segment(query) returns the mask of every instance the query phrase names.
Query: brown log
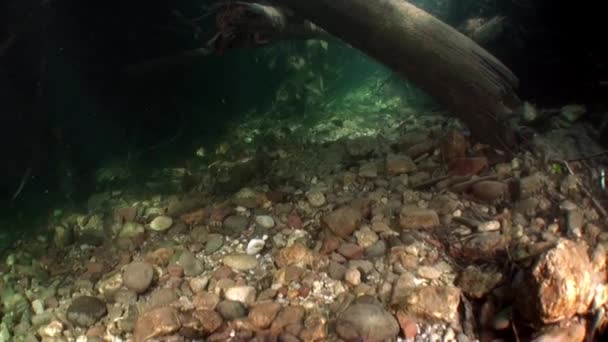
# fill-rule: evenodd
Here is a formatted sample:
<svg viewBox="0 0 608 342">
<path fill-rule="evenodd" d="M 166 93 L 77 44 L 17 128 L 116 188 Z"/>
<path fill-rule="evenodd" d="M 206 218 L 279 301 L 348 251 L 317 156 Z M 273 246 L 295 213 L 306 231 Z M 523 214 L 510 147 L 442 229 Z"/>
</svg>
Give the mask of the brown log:
<svg viewBox="0 0 608 342">
<path fill-rule="evenodd" d="M 508 119 L 510 114 L 520 103 L 515 91 L 519 81 L 506 66 L 472 40 L 426 12 L 403 0 L 282 0 L 281 5 L 287 6 L 300 16 L 311 21 L 335 36 L 379 61 L 401 76 L 413 82 L 465 122 L 471 131 L 473 138 L 510 152 L 517 143 L 514 130 Z"/>
</svg>

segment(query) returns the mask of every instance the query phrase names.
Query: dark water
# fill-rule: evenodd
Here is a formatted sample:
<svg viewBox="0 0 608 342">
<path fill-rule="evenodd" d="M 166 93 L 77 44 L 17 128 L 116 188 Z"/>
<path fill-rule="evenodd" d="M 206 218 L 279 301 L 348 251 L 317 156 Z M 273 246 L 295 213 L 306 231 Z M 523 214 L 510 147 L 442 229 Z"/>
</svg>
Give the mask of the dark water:
<svg viewBox="0 0 608 342">
<path fill-rule="evenodd" d="M 213 55 L 184 65 L 170 64 L 133 73 L 124 70 L 147 60 L 199 47 L 213 31 L 213 18 L 200 20 L 198 37 L 173 14 L 176 9 L 189 18 L 204 14 L 204 3 L 188 1 L 77 1 L 73 0 L 27 1 L 6 0 L 0 9 L 0 36 L 2 43 L 16 37 L 0 56 L 0 82 L 2 165 L 0 172 L 0 218 L 7 223 L 2 228 L 4 237 L 22 234 L 24 226 L 35 227 L 35 220 L 44 220 L 52 208 L 59 206 L 83 207 L 86 200 L 98 187 L 94 179 L 95 170 L 108 163 L 127 165 L 143 173 L 153 165 L 168 165 L 192 156 L 198 146 L 212 148 L 234 120 L 253 110 L 262 113 L 274 107 L 281 85 L 301 92 L 304 84 L 319 76 L 324 80 L 324 92 L 318 99 L 289 98 L 278 105 L 282 115 L 313 115 L 318 106 L 348 93 L 349 87 L 383 68 L 355 51 L 338 43 L 329 43 L 327 48 L 312 47 L 303 41 L 286 41 L 265 48 L 234 50 L 221 56 Z M 604 105 L 608 78 L 606 52 L 600 38 L 606 29 L 593 6 L 549 1 L 460 1 L 414 1 L 456 27 L 469 18 L 507 16 L 504 32 L 486 46 L 509 66 L 521 79 L 521 97 L 546 104 L 580 101 L 600 110 Z M 288 56 L 306 58 L 305 70 L 297 70 Z"/>
</svg>

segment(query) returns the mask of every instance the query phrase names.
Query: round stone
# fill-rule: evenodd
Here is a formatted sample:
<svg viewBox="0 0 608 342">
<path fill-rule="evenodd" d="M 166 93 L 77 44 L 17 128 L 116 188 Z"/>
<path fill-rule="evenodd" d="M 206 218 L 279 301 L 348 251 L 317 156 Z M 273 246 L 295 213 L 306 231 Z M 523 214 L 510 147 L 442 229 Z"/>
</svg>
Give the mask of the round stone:
<svg viewBox="0 0 608 342">
<path fill-rule="evenodd" d="M 240 302 L 228 300 L 224 300 L 218 304 L 216 309 L 219 314 L 226 320 L 232 320 L 244 317 L 248 314 L 247 313 L 245 306 Z"/>
<path fill-rule="evenodd" d="M 173 222 L 172 218 L 168 216 L 156 216 L 158 217 L 154 218 L 150 224 L 150 229 L 156 231 L 164 231 L 168 229 L 172 226 Z"/>
<path fill-rule="evenodd" d="M 256 217 L 256 223 L 260 226 L 268 229 L 274 227 L 275 223 L 274 219 L 271 216 L 267 215 L 260 215 Z"/>
<path fill-rule="evenodd" d="M 107 309 L 105 303 L 101 300 L 95 297 L 89 296 L 82 296 L 77 298 L 76 298 L 68 308 L 66 317 L 68 321 L 75 325 L 83 327 L 89 327 L 93 325 L 107 313 Z"/>
<path fill-rule="evenodd" d="M 154 268 L 149 263 L 143 262 L 134 262 L 126 266 L 123 273 L 123 284 L 129 289 L 137 293 L 142 293 L 146 291 L 152 283 L 154 276 Z"/>
<path fill-rule="evenodd" d="M 312 191 L 306 194 L 306 196 L 310 205 L 314 207 L 319 207 L 323 206 L 326 202 L 326 198 L 325 198 L 324 194 L 319 191 Z"/>
</svg>

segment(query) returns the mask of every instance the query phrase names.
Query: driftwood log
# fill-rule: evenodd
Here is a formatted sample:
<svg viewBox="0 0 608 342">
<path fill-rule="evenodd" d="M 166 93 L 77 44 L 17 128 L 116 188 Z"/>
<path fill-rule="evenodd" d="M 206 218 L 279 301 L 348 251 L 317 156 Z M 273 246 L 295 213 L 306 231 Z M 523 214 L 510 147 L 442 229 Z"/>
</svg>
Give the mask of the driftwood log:
<svg viewBox="0 0 608 342">
<path fill-rule="evenodd" d="M 433 16 L 404 0 L 277 0 L 270 5 L 243 1 L 222 1 L 212 8 L 216 18 L 216 32 L 201 49 L 183 52 L 175 56 L 154 60 L 135 67 L 131 71 L 141 70 L 142 66 L 179 63 L 215 53 L 219 55 L 232 48 L 264 46 L 278 40 L 319 38 L 324 39 L 335 37 L 367 54 L 391 69 L 397 74 L 417 85 L 465 122 L 476 140 L 510 152 L 515 148 L 517 141 L 515 131 L 509 120 L 509 116 L 520 104 L 515 91 L 519 81 L 508 68 L 474 41 Z"/>
<path fill-rule="evenodd" d="M 281 0 L 280 4 L 286 6 L 302 17 L 311 21 L 328 32 L 379 61 L 401 76 L 413 82 L 465 122 L 477 140 L 508 151 L 512 150 L 517 143 L 515 132 L 509 121 L 509 114 L 520 105 L 515 90 L 519 81 L 506 66 L 472 40 L 431 15 L 404 0 Z"/>
</svg>

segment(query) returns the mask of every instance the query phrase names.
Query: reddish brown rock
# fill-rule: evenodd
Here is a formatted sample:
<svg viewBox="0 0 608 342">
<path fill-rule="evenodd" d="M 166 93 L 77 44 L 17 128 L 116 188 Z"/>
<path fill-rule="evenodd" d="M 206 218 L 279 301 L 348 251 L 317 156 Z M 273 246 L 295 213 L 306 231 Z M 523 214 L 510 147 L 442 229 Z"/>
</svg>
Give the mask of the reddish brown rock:
<svg viewBox="0 0 608 342">
<path fill-rule="evenodd" d="M 348 259 L 358 259 L 364 256 L 364 249 L 359 246 L 359 245 L 352 243 L 342 243 L 337 251 L 337 252 L 343 256 Z"/>
<path fill-rule="evenodd" d="M 576 243 L 570 240 L 560 240 L 555 247 L 541 254 L 530 269 L 524 269 L 519 271 L 514 281 L 515 297 L 515 307 L 520 316 L 532 322 L 541 322 L 545 324 L 553 323 L 570 318 L 575 315 L 586 313 L 593 298 L 597 284 L 594 278 L 593 266 L 587 253 L 584 243 Z"/>
<path fill-rule="evenodd" d="M 396 317 L 404 337 L 409 340 L 414 340 L 417 334 L 417 326 L 415 321 L 409 316 L 400 310 L 396 312 Z"/>
<path fill-rule="evenodd" d="M 300 267 L 305 267 L 311 265 L 313 261 L 313 255 L 311 251 L 303 245 L 299 243 L 294 243 L 293 245 L 281 249 L 276 256 L 275 261 L 278 267 L 282 268 L 293 265 Z"/>
<path fill-rule="evenodd" d="M 335 236 L 331 235 L 330 236 L 326 236 L 324 240 L 321 248 L 319 252 L 320 253 L 326 255 L 330 254 L 338 249 L 341 243 L 341 239 Z"/>
<path fill-rule="evenodd" d="M 335 210 L 330 213 L 325 215 L 322 220 L 324 226 L 330 230 L 335 234 L 340 237 L 346 237 L 352 234 L 357 228 L 362 218 L 361 212 L 349 206 L 347 206 Z"/>
<path fill-rule="evenodd" d="M 221 316 L 217 312 L 210 310 L 198 310 L 194 312 L 193 317 L 200 322 L 200 329 L 203 334 L 207 335 L 213 333 L 219 329 L 223 325 L 223 320 Z"/>
<path fill-rule="evenodd" d="M 274 321 L 273 321 L 270 329 L 273 334 L 277 334 L 281 333 L 284 328 L 289 325 L 302 325 L 305 314 L 305 310 L 303 306 L 293 306 L 288 306 L 282 309 L 279 313 Z"/>
<path fill-rule="evenodd" d="M 289 214 L 288 219 L 288 226 L 293 229 L 300 229 L 303 227 L 303 223 L 300 217 L 296 212 L 293 212 Z"/>
<path fill-rule="evenodd" d="M 488 168 L 488 160 L 484 157 L 473 157 L 471 158 L 458 158 L 451 161 L 448 166 L 448 170 L 450 175 L 460 176 L 473 175 L 479 174 L 479 173 Z"/>
<path fill-rule="evenodd" d="M 250 311 L 248 317 L 249 322 L 255 327 L 259 329 L 264 329 L 268 328 L 275 318 L 281 309 L 281 305 L 275 302 L 265 302 L 254 305 Z"/>
<path fill-rule="evenodd" d="M 169 307 L 162 307 L 148 311 L 139 316 L 134 328 L 133 337 L 134 342 L 145 342 L 151 339 L 170 334 L 180 329 L 181 323 L 176 309 Z"/>
<path fill-rule="evenodd" d="M 316 314 L 312 314 L 307 317 L 305 321 L 304 326 L 299 335 L 300 339 L 304 342 L 312 342 L 327 341 L 327 320 L 323 316 Z"/>
</svg>

